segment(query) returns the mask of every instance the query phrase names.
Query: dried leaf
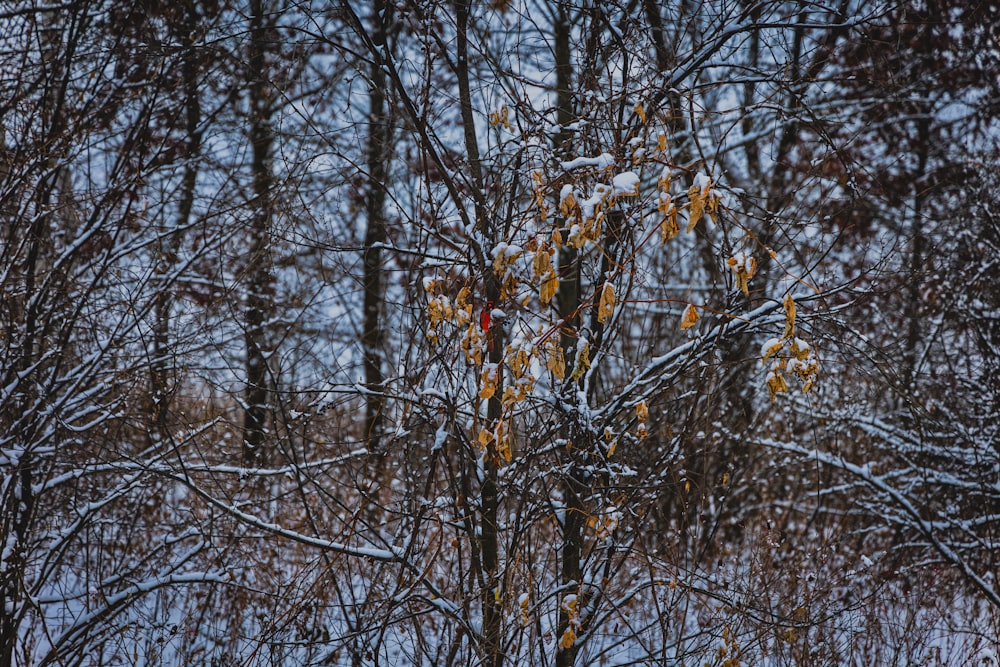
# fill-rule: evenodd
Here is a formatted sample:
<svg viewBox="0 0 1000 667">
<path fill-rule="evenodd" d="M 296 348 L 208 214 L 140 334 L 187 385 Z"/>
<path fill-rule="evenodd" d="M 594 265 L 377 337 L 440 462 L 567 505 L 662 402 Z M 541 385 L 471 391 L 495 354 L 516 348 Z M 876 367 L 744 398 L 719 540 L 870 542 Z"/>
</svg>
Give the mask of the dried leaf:
<svg viewBox="0 0 1000 667">
<path fill-rule="evenodd" d="M 528 372 L 530 363 L 530 354 L 523 348 L 519 347 L 509 352 L 507 358 L 507 362 L 515 378 L 521 378 Z"/>
<path fill-rule="evenodd" d="M 551 261 L 551 256 L 548 247 L 541 247 L 534 255 L 532 263 L 535 278 L 540 278 L 548 273 L 553 269 Z"/>
<path fill-rule="evenodd" d="M 673 205 L 672 198 L 668 192 L 660 192 L 658 199 L 658 210 L 660 213 L 667 214 Z"/>
<path fill-rule="evenodd" d="M 585 339 L 581 339 L 578 344 L 574 364 L 573 372 L 570 378 L 574 381 L 578 381 L 590 367 L 589 350 L 589 342 Z"/>
<path fill-rule="evenodd" d="M 796 309 L 796 305 L 790 293 L 784 299 L 783 303 L 786 315 L 785 322 L 785 337 L 789 337 L 794 336 L 795 329 Z"/>
<path fill-rule="evenodd" d="M 558 291 L 559 281 L 554 270 L 551 270 L 543 279 L 541 283 L 539 296 L 542 303 L 547 304 L 552 300 Z"/>
<path fill-rule="evenodd" d="M 454 309 L 449 299 L 443 295 L 439 295 L 428 302 L 426 311 L 432 328 L 436 327 L 441 321 L 449 321 L 454 319 Z"/>
<path fill-rule="evenodd" d="M 778 393 L 786 393 L 789 389 L 783 374 L 777 371 L 773 371 L 768 374 L 766 382 L 768 388 L 772 399 L 775 399 Z"/>
<path fill-rule="evenodd" d="M 634 109 L 634 113 L 638 116 L 643 124 L 645 124 L 647 119 L 643 104 L 640 102 Z"/>
<path fill-rule="evenodd" d="M 565 361 L 562 346 L 554 340 L 549 347 L 546 366 L 560 382 L 565 378 Z"/>
<path fill-rule="evenodd" d="M 756 259 L 743 253 L 736 254 L 738 255 L 728 258 L 727 263 L 733 272 L 736 285 L 745 295 L 749 296 L 749 281 L 755 274 L 757 267 Z"/>
<path fill-rule="evenodd" d="M 679 228 L 677 220 L 677 210 L 675 206 L 671 204 L 662 221 L 660 226 L 661 234 L 661 239 L 664 243 L 676 237 L 679 232 Z"/>
<path fill-rule="evenodd" d="M 575 224 L 570 228 L 570 233 L 565 243 L 570 247 L 576 249 L 582 248 L 586 241 L 586 230 L 582 229 L 580 225 Z"/>
<path fill-rule="evenodd" d="M 572 647 L 577 638 L 575 630 L 571 627 L 567 627 L 560 640 L 559 647 L 563 649 L 568 649 Z"/>
<path fill-rule="evenodd" d="M 696 226 L 703 215 L 705 209 L 706 199 L 702 188 L 697 185 L 693 185 L 688 192 L 690 202 L 689 215 L 689 221 L 686 231 L 691 232 Z"/>
<path fill-rule="evenodd" d="M 682 317 L 680 327 L 682 331 L 690 328 L 694 326 L 700 318 L 696 308 L 692 304 L 688 304 L 682 313 Z"/>
<path fill-rule="evenodd" d="M 720 201 L 720 198 L 713 189 L 710 193 L 707 200 L 707 211 L 712 221 L 717 223 L 718 217 L 718 209 Z"/>
<path fill-rule="evenodd" d="M 768 341 L 761 347 L 762 364 L 766 364 L 770 357 L 771 357 L 783 348 L 783 341 L 775 338 Z"/>
<path fill-rule="evenodd" d="M 560 211 L 564 217 L 569 217 L 580 207 L 571 189 L 562 196 L 560 204 Z"/>
<path fill-rule="evenodd" d="M 506 423 L 500 420 L 495 427 L 494 437 L 497 447 L 497 453 L 504 462 L 510 463 L 512 459 L 512 453 L 510 435 Z"/>
<path fill-rule="evenodd" d="M 658 179 L 658 186 L 664 194 L 668 194 L 672 181 L 672 174 L 669 166 L 664 166 Z"/>
<path fill-rule="evenodd" d="M 470 292 L 469 286 L 464 286 L 459 292 L 455 300 L 456 315 L 459 326 L 463 326 L 471 320 L 472 312 L 473 309 L 472 304 L 468 299 Z"/>
<path fill-rule="evenodd" d="M 518 604 L 519 604 L 521 615 L 521 620 L 522 626 L 527 626 L 530 620 L 529 615 L 529 611 L 531 599 L 529 593 L 522 593 L 519 598 Z"/>
<path fill-rule="evenodd" d="M 473 363 L 478 366 L 482 364 L 482 339 L 479 333 L 480 329 L 478 325 L 474 324 L 470 324 L 467 329 L 461 344 L 462 348 L 468 362 Z"/>
<path fill-rule="evenodd" d="M 614 287 L 610 282 L 606 282 L 603 287 L 600 299 L 598 311 L 598 321 L 604 325 L 608 320 L 613 314 L 616 301 Z"/>
<path fill-rule="evenodd" d="M 481 376 L 481 388 L 479 394 L 479 398 L 484 399 L 490 399 L 495 393 L 498 385 L 499 375 L 499 370 L 497 364 L 484 364 Z"/>
</svg>

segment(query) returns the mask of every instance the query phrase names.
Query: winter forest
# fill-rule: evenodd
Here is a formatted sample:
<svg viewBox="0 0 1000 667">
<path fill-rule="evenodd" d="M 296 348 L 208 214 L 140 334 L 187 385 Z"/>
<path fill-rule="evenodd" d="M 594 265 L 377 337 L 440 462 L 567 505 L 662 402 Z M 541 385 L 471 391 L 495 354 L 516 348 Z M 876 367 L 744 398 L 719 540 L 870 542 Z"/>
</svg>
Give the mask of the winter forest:
<svg viewBox="0 0 1000 667">
<path fill-rule="evenodd" d="M 6 0 L 0 17 L 0 665 L 567 667 L 589 665 L 767 666 L 1000 665 L 1000 3 L 916 0 Z"/>
</svg>

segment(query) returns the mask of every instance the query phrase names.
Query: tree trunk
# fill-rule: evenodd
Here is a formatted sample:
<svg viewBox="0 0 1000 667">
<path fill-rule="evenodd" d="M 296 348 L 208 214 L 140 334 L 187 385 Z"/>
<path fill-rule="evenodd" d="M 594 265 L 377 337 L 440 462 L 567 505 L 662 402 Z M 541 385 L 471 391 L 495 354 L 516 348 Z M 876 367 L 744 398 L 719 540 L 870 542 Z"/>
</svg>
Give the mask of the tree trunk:
<svg viewBox="0 0 1000 667">
<path fill-rule="evenodd" d="M 556 667 L 568 667 L 574 664 L 579 647 L 575 640 L 567 647 L 561 642 L 573 624 L 578 622 L 575 612 L 563 604 L 565 595 L 578 592 L 582 577 L 582 557 L 586 512 L 583 499 L 587 485 L 581 459 L 584 434 L 577 433 L 571 420 L 565 427 L 562 437 L 570 444 L 561 449 L 567 471 L 561 483 L 564 507 L 560 561 L 559 588 L 563 593 L 556 600 L 559 610 L 556 638 L 560 643 L 556 653 Z M 556 21 L 554 25 L 554 48 L 557 92 L 556 97 L 558 132 L 553 142 L 557 156 L 564 159 L 571 153 L 569 130 L 565 129 L 573 121 L 573 71 L 571 58 L 569 5 L 558 1 L 556 8 Z M 560 322 L 560 342 L 567 365 L 567 375 L 572 375 L 580 333 L 580 255 L 575 249 L 564 243 L 559 252 L 557 305 Z M 566 401 L 573 405 L 576 400 L 575 381 L 567 380 L 564 388 Z M 568 236 L 568 229 L 564 229 L 564 241 Z"/>
<path fill-rule="evenodd" d="M 499 505 L 498 484 L 499 450 L 496 439 L 491 439 L 484 453 L 484 472 L 480 490 L 480 536 L 479 541 L 481 568 L 479 585 L 483 619 L 480 647 L 483 664 L 498 667 L 505 661 L 501 645 L 501 630 L 503 614 L 497 522 Z M 468 54 L 468 26 L 470 15 L 470 0 L 456 0 L 457 53 L 456 66 L 461 116 L 471 178 L 471 185 L 477 229 L 490 244 L 496 240 L 497 229 L 491 224 L 485 204 L 484 183 L 472 106 Z M 498 380 L 495 392 L 488 401 L 485 428 L 493 433 L 502 416 L 504 332 L 502 324 L 493 323 L 486 332 L 488 342 L 488 362 L 497 366 Z M 484 259 L 483 274 L 486 307 L 500 303 L 500 288 L 499 281 L 488 261 Z"/>
<path fill-rule="evenodd" d="M 364 274 L 363 279 L 363 328 L 361 340 L 364 358 L 365 388 L 365 439 L 368 451 L 378 457 L 382 454 L 380 440 L 383 420 L 384 392 L 381 349 L 383 338 L 381 315 L 383 299 L 383 267 L 382 248 L 386 240 L 385 200 L 386 196 L 386 172 L 391 140 L 391 122 L 386 100 L 387 79 L 379 59 L 373 58 L 370 69 L 369 124 L 367 155 L 368 185 L 365 202 L 367 225 L 363 251 Z M 372 38 L 375 44 L 387 48 L 386 19 L 383 15 L 387 7 L 384 0 L 375 0 L 372 13 L 373 33 Z"/>
<path fill-rule="evenodd" d="M 265 327 L 274 309 L 273 296 L 273 277 L 271 269 L 271 224 L 273 216 L 273 191 L 272 156 L 273 132 L 269 122 L 272 110 L 266 76 L 267 28 L 261 0 L 251 0 L 249 69 L 250 137 L 252 154 L 253 212 L 250 231 L 251 239 L 248 290 L 245 315 L 246 385 L 243 454 L 244 466 L 255 467 L 266 463 L 265 441 L 268 433 L 268 422 L 272 413 L 271 401 L 275 383 L 269 363 L 272 351 L 268 345 Z"/>
<path fill-rule="evenodd" d="M 153 332 L 153 357 L 150 364 L 151 408 L 154 429 L 150 431 L 163 439 L 166 435 L 169 422 L 168 418 L 174 382 L 170 340 L 171 315 L 174 302 L 170 275 L 177 262 L 184 229 L 189 224 L 195 196 L 198 172 L 197 160 L 201 150 L 201 111 L 198 84 L 198 67 L 196 51 L 189 43 L 183 55 L 182 68 L 184 96 L 185 127 L 187 142 L 175 229 L 162 239 L 157 261 L 158 282 L 156 286 Z M 182 38 L 193 33 L 196 28 L 198 18 L 193 6 L 188 6 L 180 32 Z"/>
</svg>

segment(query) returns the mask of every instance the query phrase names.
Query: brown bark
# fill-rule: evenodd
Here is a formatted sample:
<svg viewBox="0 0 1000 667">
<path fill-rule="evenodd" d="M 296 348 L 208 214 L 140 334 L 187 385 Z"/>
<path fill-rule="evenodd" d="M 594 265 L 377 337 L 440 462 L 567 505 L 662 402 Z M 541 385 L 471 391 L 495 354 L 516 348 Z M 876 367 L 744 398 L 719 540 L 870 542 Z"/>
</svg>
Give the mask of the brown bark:
<svg viewBox="0 0 1000 667">
<path fill-rule="evenodd" d="M 153 358 L 150 364 L 151 404 L 152 420 L 155 428 L 154 432 L 164 439 L 169 422 L 168 418 L 174 381 L 170 341 L 171 314 L 174 303 L 174 295 L 171 290 L 169 274 L 176 264 L 183 236 L 183 230 L 189 223 L 194 202 L 198 173 L 197 159 L 200 154 L 202 137 L 200 96 L 198 82 L 199 71 L 196 52 L 189 43 L 182 57 L 185 129 L 187 141 L 175 229 L 161 242 L 157 270 L 159 275 L 154 312 L 153 339 Z M 178 31 L 181 38 L 191 35 L 196 28 L 198 17 L 193 5 L 186 6 L 183 24 Z"/>
<path fill-rule="evenodd" d="M 367 155 L 368 187 L 365 202 L 367 226 L 363 250 L 364 275 L 363 280 L 363 328 L 361 341 L 364 359 L 365 387 L 365 439 L 368 451 L 375 454 L 381 454 L 381 432 L 384 419 L 384 381 L 381 352 L 383 337 L 381 314 L 383 302 L 383 262 L 382 249 L 386 239 L 385 201 L 386 197 L 386 168 L 391 138 L 391 127 L 386 97 L 387 82 L 385 73 L 378 59 L 373 59 L 370 69 L 369 120 Z M 373 6 L 373 40 L 375 44 L 385 46 L 387 39 L 383 14 L 386 10 L 385 0 L 377 0 Z"/>
<path fill-rule="evenodd" d="M 576 593 L 582 580 L 582 558 L 586 511 L 583 499 L 587 484 L 581 465 L 584 445 L 579 439 L 585 435 L 576 432 L 571 421 L 564 426 L 563 436 L 570 444 L 562 450 L 567 472 L 561 483 L 564 506 L 559 581 L 563 594 L 556 600 L 559 612 L 556 636 L 558 641 L 576 620 L 562 604 L 564 594 Z M 557 305 L 560 322 L 560 341 L 567 364 L 567 374 L 572 375 L 579 338 L 581 286 L 579 252 L 567 245 L 563 245 L 559 252 L 559 287 L 557 295 Z M 569 145 L 570 134 L 564 129 L 573 119 L 573 73 L 570 44 L 571 23 L 568 3 L 557 2 L 554 30 L 557 88 L 557 117 L 560 128 L 554 140 L 556 155 L 568 156 L 572 149 Z M 580 646 L 575 642 L 567 648 L 559 647 L 556 653 L 556 667 L 568 667 L 574 664 Z M 576 394 L 573 380 L 566 380 L 567 401 L 574 402 Z"/>
<path fill-rule="evenodd" d="M 489 442 L 485 455 L 483 479 L 480 490 L 480 530 L 479 547 L 481 562 L 480 580 L 479 584 L 483 618 L 480 649 L 484 664 L 499 667 L 505 661 L 501 646 L 502 604 L 501 578 L 498 570 L 500 559 L 497 526 L 499 502 L 498 479 L 499 453 L 495 439 Z M 456 0 L 457 53 L 456 71 L 465 144 L 471 176 L 476 225 L 485 239 L 494 241 L 497 230 L 490 224 L 483 192 L 483 176 L 475 127 L 470 86 L 471 75 L 468 57 L 468 29 L 471 5 L 470 0 Z M 497 365 L 499 377 L 495 393 L 488 401 L 485 429 L 494 430 L 502 415 L 504 330 L 501 324 L 495 323 L 487 330 L 489 362 Z M 499 304 L 500 290 L 498 280 L 489 264 L 484 262 L 483 278 L 486 303 Z"/>
<path fill-rule="evenodd" d="M 272 352 L 267 343 L 265 325 L 274 309 L 270 250 L 271 240 L 270 236 L 274 204 L 273 199 L 272 148 L 274 136 L 270 123 L 272 108 L 268 98 L 269 88 L 266 76 L 267 27 L 261 0 L 251 0 L 249 63 L 250 138 L 252 155 L 253 214 L 250 231 L 251 240 L 248 289 L 244 325 L 246 364 L 246 391 L 244 417 L 243 459 L 246 466 L 253 467 L 265 464 L 268 453 L 264 450 L 272 409 L 271 404 L 274 381 L 268 362 Z"/>
</svg>

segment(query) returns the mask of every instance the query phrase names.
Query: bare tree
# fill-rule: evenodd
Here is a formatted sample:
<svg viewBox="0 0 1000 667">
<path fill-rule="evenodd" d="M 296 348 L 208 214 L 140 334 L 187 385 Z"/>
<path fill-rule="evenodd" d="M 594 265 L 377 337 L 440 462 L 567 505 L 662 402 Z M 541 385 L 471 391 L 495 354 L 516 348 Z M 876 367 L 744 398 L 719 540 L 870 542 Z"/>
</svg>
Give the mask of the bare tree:
<svg viewBox="0 0 1000 667">
<path fill-rule="evenodd" d="M 973 624 L 995 619 L 996 345 L 994 178 L 996 82 L 987 72 L 996 55 L 992 9 L 940 2 L 918 8 L 857 0 L 822 7 L 808 3 L 566 2 L 562 0 L 297 3 L 183 3 L 155 7 L 96 1 L 41 7 L 22 1 L 0 11 L 11 27 L 0 46 L 0 467 L 2 471 L 1 662 L 27 665 L 141 661 L 150 664 L 669 664 L 673 662 L 823 664 L 919 662 L 947 649 L 951 662 L 974 661 L 983 642 Z M 929 640 L 936 628 L 963 624 L 949 648 Z"/>
</svg>

